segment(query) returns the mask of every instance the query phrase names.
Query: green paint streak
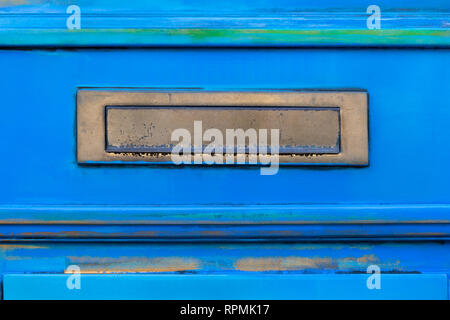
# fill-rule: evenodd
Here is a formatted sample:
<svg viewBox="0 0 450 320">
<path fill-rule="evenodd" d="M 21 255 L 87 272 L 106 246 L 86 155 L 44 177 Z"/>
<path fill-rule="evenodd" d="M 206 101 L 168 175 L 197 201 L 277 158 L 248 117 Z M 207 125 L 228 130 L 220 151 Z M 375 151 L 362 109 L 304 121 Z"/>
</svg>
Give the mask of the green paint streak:
<svg viewBox="0 0 450 320">
<path fill-rule="evenodd" d="M 356 46 L 363 45 L 425 46 L 429 45 L 438 46 L 450 46 L 450 30 L 440 29 L 366 30 L 367 29 L 349 30 L 332 29 L 328 30 L 273 30 L 251 29 L 94 29 L 72 30 L 59 29 L 49 30 L 23 29 L 25 30 L 0 30 L 0 46 L 136 46 L 194 46 L 198 45 L 217 46 L 298 46 L 318 45 L 323 46 L 332 45 Z"/>
</svg>

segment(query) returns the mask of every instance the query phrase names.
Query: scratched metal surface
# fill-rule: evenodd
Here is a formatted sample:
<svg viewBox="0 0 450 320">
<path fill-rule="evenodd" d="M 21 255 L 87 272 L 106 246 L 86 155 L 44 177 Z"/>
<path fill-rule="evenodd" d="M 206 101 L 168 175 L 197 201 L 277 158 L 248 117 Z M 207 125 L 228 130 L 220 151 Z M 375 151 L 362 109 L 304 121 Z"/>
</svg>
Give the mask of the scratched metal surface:
<svg viewBox="0 0 450 320">
<path fill-rule="evenodd" d="M 339 115 L 339 108 L 283 108 L 279 107 L 251 108 L 215 107 L 138 107 L 108 106 L 105 110 L 105 123 L 106 152 L 162 152 L 169 153 L 176 144 L 171 139 L 172 132 L 178 128 L 185 128 L 194 133 L 194 121 L 202 120 L 202 132 L 214 127 L 225 133 L 227 128 L 241 128 L 245 131 L 250 128 L 257 130 L 275 127 L 281 129 L 279 154 L 304 153 L 308 154 L 333 153 L 339 153 L 340 130 Z M 233 143 L 232 147 L 225 142 L 219 146 L 223 148 L 231 148 L 236 153 L 237 147 Z M 249 153 L 249 148 L 257 148 L 257 141 L 254 145 L 245 146 L 245 151 Z M 208 143 L 203 141 L 202 148 L 206 147 Z M 191 151 L 195 151 L 192 146 Z"/>
<path fill-rule="evenodd" d="M 77 90 L 77 160 L 79 164 L 91 165 L 96 164 L 145 164 L 150 161 L 156 164 L 173 164 L 170 153 L 111 153 L 107 144 L 111 132 L 105 106 L 116 105 L 196 105 L 200 103 L 213 106 L 227 104 L 265 106 L 270 100 L 269 104 L 319 107 L 340 106 L 339 119 L 345 119 L 339 127 L 340 135 L 331 139 L 339 143 L 341 152 L 333 154 L 319 154 L 308 152 L 302 155 L 294 154 L 284 154 L 283 149 L 283 136 L 291 136 L 285 124 L 276 125 L 267 123 L 262 126 L 266 128 L 280 128 L 280 143 L 278 163 L 282 165 L 296 165 L 302 163 L 306 165 L 335 164 L 355 166 L 368 164 L 368 151 L 367 106 L 368 100 L 366 92 L 339 92 L 335 91 L 327 92 L 297 92 L 284 90 L 277 92 L 224 91 L 177 90 L 169 92 L 162 90 L 135 90 L 127 91 L 123 89 L 106 90 L 91 88 Z M 202 116 L 184 116 L 184 124 L 180 123 L 176 124 L 178 117 L 170 116 L 172 123 L 162 126 L 166 128 L 190 128 L 195 121 L 191 119 L 200 120 L 205 117 L 207 112 L 203 109 Z M 289 120 L 296 127 L 294 135 L 299 135 L 304 129 L 316 131 L 321 134 L 325 132 L 317 123 L 305 126 L 302 122 Z M 242 154 L 235 156 L 237 163 L 253 163 L 251 157 Z M 242 128 L 247 125 L 233 121 L 234 125 L 229 124 L 228 127 Z M 220 129 L 224 127 L 225 116 L 220 116 L 221 122 L 216 128 Z M 138 124 L 134 120 L 130 127 L 137 128 Z M 258 162 L 264 162 L 260 153 Z M 229 165 L 228 161 L 222 161 L 222 165 Z M 254 123 L 253 128 L 260 126 Z M 194 110 L 190 109 L 191 113 L 195 114 Z M 158 119 L 154 118 L 154 125 Z M 304 126 L 303 130 L 297 127 Z M 155 142 L 158 138 L 152 137 Z"/>
</svg>

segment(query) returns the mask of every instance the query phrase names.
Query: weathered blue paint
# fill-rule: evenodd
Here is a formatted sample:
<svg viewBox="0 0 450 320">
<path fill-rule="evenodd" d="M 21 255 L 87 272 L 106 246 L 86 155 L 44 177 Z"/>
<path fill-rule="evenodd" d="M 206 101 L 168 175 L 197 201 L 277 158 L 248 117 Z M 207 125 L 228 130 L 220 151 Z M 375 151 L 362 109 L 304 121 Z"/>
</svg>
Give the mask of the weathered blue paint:
<svg viewBox="0 0 450 320">
<path fill-rule="evenodd" d="M 184 2 L 176 0 L 169 1 L 149 0 L 126 2 L 118 1 L 77 1 L 81 14 L 81 30 L 67 30 L 66 21 L 70 15 L 66 11 L 71 2 L 61 1 L 47 1 L 44 7 L 40 1 L 9 2 L 0 7 L 0 46 L 220 46 L 373 46 L 449 46 L 449 27 L 450 7 L 448 1 L 442 0 L 416 1 L 398 1 L 379 0 L 376 4 L 381 10 L 381 30 L 367 30 L 367 20 L 370 15 L 366 10 L 374 1 L 364 0 L 344 1 L 340 3 L 330 0 L 317 2 L 304 0 L 298 1 L 289 0 L 273 1 L 242 1 L 236 0 L 217 3 L 205 0 Z"/>
<path fill-rule="evenodd" d="M 22 273 L 40 274 L 44 273 L 61 274 L 71 265 L 79 266 L 83 274 L 128 273 L 173 274 L 222 275 L 246 275 L 283 274 L 287 275 L 304 274 L 327 274 L 336 276 L 352 273 L 363 273 L 367 276 L 366 270 L 371 264 L 379 266 L 383 275 L 390 274 L 446 274 L 450 268 L 449 244 L 436 242 L 364 243 L 268 243 L 235 243 L 199 244 L 184 242 L 169 244 L 160 244 L 128 243 L 124 239 L 120 243 L 59 243 L 37 242 L 27 244 L 19 242 L 0 245 L 0 271 L 3 275 Z M 41 287 L 43 295 L 59 294 L 50 290 Z"/>
<path fill-rule="evenodd" d="M 71 265 L 78 265 L 83 273 L 165 273 L 169 274 L 190 273 L 194 274 L 253 273 L 313 274 L 322 273 L 340 274 L 347 273 L 365 273 L 369 266 L 375 264 L 379 266 L 383 274 L 394 273 L 413 273 L 417 274 L 442 273 L 449 273 L 450 267 L 449 243 L 433 241 L 383 242 L 341 242 L 337 241 L 320 243 L 235 243 L 193 243 L 189 241 L 179 241 L 175 243 L 138 243 L 124 239 L 116 241 L 108 241 L 104 243 L 92 242 L 88 240 L 57 243 L 45 241 L 36 241 L 32 243 L 16 242 L 0 244 L 0 256 L 2 261 L 0 268 L 1 274 L 16 273 L 62 273 Z"/>
<path fill-rule="evenodd" d="M 370 275 L 279 275 L 123 275 L 82 275 L 80 279 L 81 289 L 69 289 L 67 285 L 70 275 L 18 275 L 9 274 L 4 277 L 4 299 L 9 300 L 27 299 L 32 300 L 125 299 L 139 299 L 160 300 L 164 299 L 185 300 L 275 300 L 285 299 L 289 300 L 302 299 L 334 299 L 338 300 L 347 299 L 363 300 L 370 299 L 426 299 L 443 300 L 447 299 L 447 276 L 443 274 L 425 275 L 400 275 L 390 274 L 381 276 L 381 289 L 368 289 L 367 280 Z"/>
<path fill-rule="evenodd" d="M 83 29 L 179 29 L 194 28 L 217 29 L 241 29 L 239 28 L 296 30 L 303 29 L 366 29 L 367 8 L 374 3 L 369 0 L 355 0 L 338 2 L 330 0 L 312 2 L 305 0 L 251 1 L 231 0 L 224 2 L 214 2 L 203 0 L 185 2 L 177 0 L 139 0 L 128 3 L 118 0 L 103 1 L 80 0 L 75 3 L 80 7 L 82 20 L 81 25 Z M 381 8 L 383 29 L 446 29 L 450 8 L 448 2 L 444 0 L 413 1 L 397 0 L 378 0 L 377 5 Z M 39 1 L 9 1 L 0 7 L 0 25 L 5 29 L 32 29 L 51 30 L 66 29 L 66 19 L 71 15 L 66 12 L 68 6 L 75 4 L 69 1 L 47 0 L 45 6 Z"/>
<path fill-rule="evenodd" d="M 347 0 L 342 6 L 332 1 L 220 1 L 139 1 L 81 1 L 82 31 L 66 31 L 66 1 L 49 1 L 46 8 L 36 1 L 0 7 L 0 91 L 1 95 L 0 140 L 0 275 L 6 278 L 5 297 L 74 298 L 58 287 L 68 277 L 62 274 L 70 264 L 79 265 L 83 273 L 123 273 L 128 275 L 96 275 L 87 277 L 88 289 L 75 298 L 94 297 L 94 290 L 106 289 L 113 299 L 114 288 L 138 291 L 126 298 L 155 298 L 146 294 L 155 281 L 198 287 L 190 296 L 178 296 L 167 290 L 162 298 L 201 298 L 206 287 L 199 287 L 198 278 L 230 298 L 353 298 L 408 298 L 448 298 L 446 275 L 450 274 L 450 170 L 449 94 L 450 90 L 449 1 L 377 1 L 382 10 L 382 30 L 366 30 L 366 8 L 372 1 Z M 366 90 L 369 94 L 370 163 L 369 167 L 301 166 L 282 167 L 276 176 L 260 176 L 258 166 L 135 166 L 111 165 L 81 166 L 76 163 L 75 96 L 77 89 L 90 87 L 139 89 L 204 90 Z M 377 264 L 393 289 L 380 294 L 360 291 L 359 280 L 367 278 L 367 266 Z M 280 275 L 287 281 L 283 297 L 273 290 L 256 290 L 261 296 L 252 295 L 257 283 L 268 279 L 267 286 L 277 283 Z M 239 297 L 219 279 L 233 279 L 249 284 Z M 294 282 L 313 290 L 325 280 L 330 291 L 295 290 Z M 48 285 L 39 293 L 35 282 L 44 279 Z M 333 286 L 343 280 L 346 288 Z M 144 273 L 141 279 L 128 273 Z M 167 278 L 154 277 L 162 272 Z M 138 287 L 143 278 L 146 287 Z"/>
<path fill-rule="evenodd" d="M 382 273 L 448 273 L 450 266 L 449 243 L 433 241 L 381 242 L 341 242 L 337 241 L 320 243 L 251 243 L 193 243 L 189 241 L 179 241 L 175 243 L 138 243 L 124 239 L 102 243 L 87 241 L 53 243 L 46 241 L 36 241 L 32 243 L 16 242 L 0 244 L 0 255 L 2 259 L 1 270 L 2 274 L 11 273 L 63 273 L 69 265 L 79 265 L 82 273 L 119 273 L 132 272 L 179 273 L 188 272 L 197 274 L 234 273 L 238 272 L 249 273 L 259 272 L 268 273 L 365 273 L 368 267 L 373 264 L 379 265 Z M 277 261 L 269 263 L 272 259 Z"/>
<path fill-rule="evenodd" d="M 450 64 L 450 50 L 386 50 L 290 49 L 283 50 L 211 49 L 207 50 L 157 49 L 151 50 L 112 50 L 0 51 L 0 68 L 4 74 L 0 81 L 4 107 L 0 122 L 2 130 L 2 144 L 8 155 L 0 159 L 0 173 L 5 183 L 1 186 L 0 202 L 6 205 L 104 205 L 190 205 L 323 204 L 367 205 L 376 204 L 449 204 L 450 173 L 447 169 L 450 162 L 450 154 L 444 146 L 449 145 L 448 122 L 450 115 L 448 103 Z M 369 92 L 370 166 L 361 168 L 315 167 L 281 167 L 279 173 L 273 176 L 260 176 L 258 167 L 238 167 L 120 166 L 77 166 L 75 154 L 75 95 L 77 87 L 105 87 L 201 88 L 205 90 L 282 89 L 315 89 L 363 88 Z M 12 163 L 18 170 L 9 169 Z"/>
<path fill-rule="evenodd" d="M 208 224 L 277 224 L 356 224 L 360 223 L 375 224 L 391 224 L 398 223 L 421 224 L 431 223 L 436 224 L 446 224 L 450 222 L 450 204 L 419 204 L 406 203 L 402 204 L 279 204 L 269 205 L 265 204 L 251 205 L 106 205 L 41 205 L 37 204 L 21 205 L 0 205 L 0 212 L 1 222 L 7 224 L 131 224 L 163 224 L 172 225 L 176 223 L 191 224 L 203 223 Z"/>
<path fill-rule="evenodd" d="M 400 239 L 425 239 L 450 240 L 450 223 L 352 223 L 322 223 L 304 224 L 300 223 L 286 224 L 277 222 L 269 223 L 259 223 L 255 221 L 249 225 L 240 223 L 218 224 L 211 223 L 185 224 L 181 222 L 168 224 L 135 224 L 127 223 L 120 225 L 111 223 L 101 224 L 53 224 L 35 225 L 30 223 L 24 224 L 10 224 L 0 225 L 0 240 L 6 241 L 19 240 L 53 240 L 58 241 L 72 239 L 87 239 L 93 241 L 123 239 L 145 241 L 178 241 L 182 240 L 199 241 L 245 241 L 282 240 L 296 241 L 303 240 L 328 240 L 335 239 L 344 240 L 369 239 L 373 240 Z"/>
<path fill-rule="evenodd" d="M 429 30 L 415 29 L 409 31 L 401 30 L 360 30 L 356 29 L 334 30 L 289 30 L 227 29 L 140 29 L 136 30 L 112 29 L 54 30 L 12 30 L 0 31 L 0 47 L 64 47 L 68 48 L 75 47 L 264 47 L 268 46 L 277 47 L 385 47 L 447 48 L 450 46 L 450 30 L 433 29 Z"/>
</svg>

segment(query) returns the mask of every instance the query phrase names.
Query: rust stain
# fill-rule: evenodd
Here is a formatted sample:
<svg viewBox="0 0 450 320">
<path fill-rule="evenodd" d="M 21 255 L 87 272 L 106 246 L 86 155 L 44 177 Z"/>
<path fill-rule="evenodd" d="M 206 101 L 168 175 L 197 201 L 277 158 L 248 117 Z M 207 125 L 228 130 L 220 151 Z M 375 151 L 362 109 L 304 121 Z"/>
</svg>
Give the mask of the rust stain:
<svg viewBox="0 0 450 320">
<path fill-rule="evenodd" d="M 6 256 L 4 259 L 8 261 L 19 261 L 26 260 L 30 260 L 34 259 L 32 257 L 16 256 Z"/>
<path fill-rule="evenodd" d="M 149 231 L 140 231 L 134 232 L 130 234 L 118 232 L 110 233 L 104 233 L 92 231 L 70 231 L 48 232 L 24 232 L 19 234 L 20 236 L 25 237 L 72 237 L 76 238 L 87 237 L 100 237 L 104 238 L 111 237 L 121 237 L 131 235 L 137 237 L 158 237 L 161 233 L 157 231 Z M 207 231 L 193 232 L 184 232 L 183 235 L 195 235 L 199 234 L 201 235 L 220 236 L 227 235 L 227 232 L 215 230 L 205 230 Z"/>
<path fill-rule="evenodd" d="M 355 261 L 359 263 L 370 263 L 377 262 L 380 260 L 372 254 L 368 255 L 365 255 L 361 257 L 357 258 L 356 258 L 351 257 L 343 259 L 346 261 Z"/>
<path fill-rule="evenodd" d="M 448 233 L 436 232 L 415 232 L 411 233 L 406 233 L 403 235 L 410 236 L 446 236 L 447 234 Z"/>
<path fill-rule="evenodd" d="M 206 220 L 197 220 L 187 221 L 180 218 L 180 220 L 160 220 L 140 219 L 118 220 L 113 219 L 109 220 L 85 219 L 87 220 L 68 220 L 53 216 L 52 220 L 40 219 L 24 219 L 18 218 L 0 219 L 0 224 L 5 225 L 27 225 L 31 224 L 38 225 L 58 225 L 62 224 L 67 225 L 113 225 L 120 224 L 127 225 L 131 224 L 154 225 L 205 225 L 227 225 L 231 224 L 242 225 L 331 225 L 376 224 L 386 224 L 386 225 L 402 223 L 403 224 L 443 224 L 450 223 L 450 219 L 443 219 L 405 220 L 394 219 L 390 220 L 376 219 L 365 219 L 342 221 L 338 220 L 314 221 L 295 219 L 297 220 L 286 220 L 280 221 L 279 216 L 277 220 L 259 221 L 243 219 L 237 220 L 216 221 Z M 217 217 L 223 218 L 225 215 L 217 215 Z"/>
<path fill-rule="evenodd" d="M 221 236 L 227 235 L 227 233 L 223 231 L 213 230 L 204 230 L 206 231 L 201 231 L 200 234 L 204 235 Z"/>
<path fill-rule="evenodd" d="M 328 257 L 298 257 L 294 256 L 288 257 L 250 257 L 238 259 L 234 264 L 234 269 L 241 271 L 298 271 L 311 269 L 324 270 L 359 270 L 365 270 L 369 265 L 374 264 L 380 265 L 380 267 L 400 270 L 400 260 L 392 261 L 387 261 L 381 262 L 379 258 L 372 254 L 356 257 L 349 257 L 333 259 Z"/>
<path fill-rule="evenodd" d="M 39 4 L 43 2 L 42 0 L 4 0 L 0 1 L 0 7 L 8 7 L 26 5 Z"/>
<path fill-rule="evenodd" d="M 339 263 L 339 269 L 347 270 L 348 269 L 354 269 L 352 270 L 359 269 L 365 271 L 369 265 L 375 264 L 385 269 L 396 270 L 402 270 L 401 264 L 400 260 L 389 260 L 381 261 L 376 255 L 371 254 L 369 255 L 365 255 L 358 258 L 352 257 L 345 258 L 339 260 L 338 265 Z"/>
<path fill-rule="evenodd" d="M 154 231 L 150 231 L 150 230 L 148 231 L 138 231 L 131 233 L 135 236 L 140 236 L 138 237 L 145 236 L 158 236 L 159 233 Z"/>
<path fill-rule="evenodd" d="M 375 255 L 371 254 L 369 255 L 365 255 L 361 257 L 357 258 L 353 257 L 350 257 L 342 259 L 344 261 L 356 262 L 360 264 L 363 263 L 372 263 L 379 262 L 379 260 Z"/>
<path fill-rule="evenodd" d="M 5 251 L 15 250 L 22 249 L 47 249 L 50 247 L 46 246 L 28 245 L 10 245 L 0 244 L 0 250 Z"/>
<path fill-rule="evenodd" d="M 65 236 L 80 237 L 85 236 L 83 237 L 90 236 L 96 236 L 101 235 L 101 233 L 95 232 L 91 232 L 71 231 L 49 232 L 45 232 L 39 231 L 41 232 L 24 232 L 19 234 L 19 236 L 28 237 L 56 237 Z"/>
<path fill-rule="evenodd" d="M 95 257 L 68 257 L 70 264 L 75 264 L 79 265 L 82 273 L 123 273 L 130 272 L 137 273 L 160 272 L 176 272 L 197 270 L 201 268 L 201 263 L 199 259 L 182 257 L 159 257 L 155 258 L 137 257 L 123 257 L 113 258 L 105 257 L 101 258 Z"/>
<path fill-rule="evenodd" d="M 330 245 L 326 244 L 316 244 L 312 245 L 306 244 L 294 244 L 289 248 L 292 250 L 315 250 L 317 251 L 321 249 L 331 249 L 336 251 L 348 248 L 352 248 L 360 250 L 369 250 L 373 249 L 373 245 L 360 243 L 358 244 L 347 244 L 349 245 L 333 244 L 330 248 Z M 285 251 L 287 247 L 274 243 L 276 244 L 266 244 L 263 246 L 267 249 Z M 218 245 L 218 248 L 222 250 L 240 250 L 240 248 L 224 244 L 220 244 L 222 245 Z"/>
<path fill-rule="evenodd" d="M 333 262 L 331 258 L 325 258 L 319 257 L 315 258 L 303 257 L 281 257 L 259 258 L 242 258 L 237 260 L 234 264 L 235 270 L 246 271 L 286 271 L 293 270 L 316 269 L 337 269 L 337 265 Z"/>
</svg>

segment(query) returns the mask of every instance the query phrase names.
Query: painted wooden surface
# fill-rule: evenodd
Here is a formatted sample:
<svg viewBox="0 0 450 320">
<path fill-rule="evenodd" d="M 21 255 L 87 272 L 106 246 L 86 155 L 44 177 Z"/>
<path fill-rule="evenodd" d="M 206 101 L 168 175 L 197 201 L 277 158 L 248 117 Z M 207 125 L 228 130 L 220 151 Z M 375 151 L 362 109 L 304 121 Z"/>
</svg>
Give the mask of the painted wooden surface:
<svg viewBox="0 0 450 320">
<path fill-rule="evenodd" d="M 329 1 L 202 2 L 160 1 L 78 1 L 82 11 L 82 30 L 66 30 L 68 1 L 48 1 L 46 5 L 33 1 L 4 1 L 0 7 L 0 94 L 1 98 L 0 134 L 0 274 L 18 285 L 38 289 L 31 284 L 48 274 L 49 284 L 68 275 L 62 275 L 69 265 L 78 265 L 84 274 L 123 273 L 217 275 L 252 280 L 267 275 L 296 276 L 318 274 L 326 278 L 365 272 L 372 263 L 380 267 L 383 275 L 395 274 L 393 284 L 415 274 L 421 284 L 410 290 L 411 283 L 401 283 L 396 293 L 404 297 L 417 292 L 443 298 L 443 282 L 450 271 L 449 236 L 450 216 L 449 115 L 449 1 L 377 1 L 382 11 L 382 30 L 366 30 L 367 7 L 373 1 L 351 0 L 341 6 Z M 370 166 L 362 168 L 310 167 L 282 167 L 276 176 L 260 176 L 258 167 L 79 166 L 76 162 L 75 119 L 75 95 L 78 87 L 190 90 L 366 90 L 369 94 Z M 128 278 L 92 276 L 94 287 L 129 282 Z"/>
<path fill-rule="evenodd" d="M 446 30 L 360 30 L 356 29 L 336 30 L 289 30 L 219 29 L 141 29 L 137 30 L 117 29 L 106 30 L 102 29 L 87 29 L 85 30 L 20 30 L 10 31 L 0 30 L 0 46 L 15 47 L 28 46 L 71 47 L 97 46 L 104 47 L 161 47 L 182 46 L 186 47 L 195 46 L 222 47 L 220 46 L 243 47 L 278 46 L 282 47 L 313 46 L 351 46 L 379 46 L 384 47 L 388 46 L 433 47 L 448 47 L 450 43 L 450 31 Z"/>
<path fill-rule="evenodd" d="M 0 81 L 3 103 L 1 122 L 3 147 L 7 156 L 1 158 L 0 171 L 4 180 L 0 200 L 5 205 L 245 205 L 307 204 L 313 205 L 334 204 L 358 205 L 365 204 L 448 204 L 449 173 L 447 166 L 450 160 L 450 154 L 444 146 L 450 143 L 448 132 L 449 56 L 449 50 L 270 50 L 215 50 L 166 49 L 162 50 L 34 50 L 0 51 L 0 67 L 4 76 Z M 369 92 L 370 166 L 361 168 L 311 167 L 282 167 L 277 175 L 265 177 L 259 176 L 259 168 L 206 166 L 202 167 L 161 166 L 129 167 L 105 166 L 89 167 L 77 166 L 75 154 L 75 95 L 77 88 L 86 86 L 177 88 L 197 88 L 201 90 L 254 89 L 258 90 L 307 88 L 312 89 L 364 88 Z M 428 150 L 435 150 L 433 157 L 429 156 Z M 20 170 L 10 170 L 11 163 Z"/>
<path fill-rule="evenodd" d="M 0 245 L 0 271 L 7 278 L 12 274 L 26 273 L 35 275 L 40 280 L 40 274 L 62 274 L 54 278 L 50 276 L 49 285 L 65 284 L 68 275 L 62 275 L 69 266 L 74 265 L 78 266 L 82 274 L 82 288 L 88 288 L 74 296 L 87 298 L 105 285 L 123 287 L 124 293 L 135 285 L 126 286 L 119 278 L 101 278 L 106 274 L 126 274 L 131 273 L 177 275 L 204 275 L 237 276 L 241 279 L 251 278 L 257 281 L 268 275 L 279 275 L 290 276 L 323 274 L 329 283 L 340 282 L 343 278 L 334 278 L 344 275 L 360 274 L 360 279 L 368 279 L 367 268 L 371 265 L 379 266 L 381 273 L 381 287 L 394 289 L 377 293 L 361 292 L 366 290 L 365 283 L 349 281 L 348 287 L 335 286 L 335 291 L 325 292 L 309 291 L 317 284 L 315 280 L 310 283 L 311 287 L 305 284 L 304 291 L 297 287 L 286 288 L 289 298 L 352 298 L 352 291 L 362 285 L 360 298 L 417 298 L 418 289 L 423 297 L 443 298 L 443 280 L 450 269 L 449 244 L 436 242 L 364 243 L 252 243 L 238 243 L 196 244 L 185 242 L 174 244 L 154 244 L 114 242 L 96 244 L 87 242 L 59 243 L 37 242 L 32 244 L 14 243 Z M 46 286 L 40 288 L 31 284 L 29 290 L 20 290 L 16 288 L 14 294 L 35 294 L 39 290 L 44 298 L 63 293 L 65 287 L 52 290 Z M 420 278 L 389 278 L 389 274 L 415 276 Z M 93 282 L 84 282 L 86 274 L 102 274 L 93 278 Z M 139 298 L 139 294 L 151 294 L 144 290 L 135 292 L 134 298 Z M 210 285 L 214 287 L 219 284 L 212 280 Z M 199 297 L 194 293 L 186 299 Z M 20 283 L 23 289 L 27 286 L 25 279 L 25 283 Z M 166 292 L 169 298 L 170 286 Z M 172 278 L 164 278 L 170 282 Z"/>
<path fill-rule="evenodd" d="M 8 1 L 0 6 L 0 45 L 7 46 L 269 46 L 420 46 L 448 46 L 450 35 L 449 27 L 450 7 L 448 1 L 442 0 L 425 1 L 381 0 L 377 1 L 357 0 L 338 2 L 330 0 L 322 1 L 291 0 L 273 1 L 243 1 L 235 0 L 222 3 L 203 0 L 185 2 L 174 0 L 169 1 L 143 0 L 125 4 L 123 1 L 91 1 L 81 0 L 76 3 L 81 12 L 81 30 L 67 30 L 66 22 L 71 13 L 66 13 L 68 6 L 74 4 L 70 1 L 47 1 L 45 5 L 40 1 Z M 381 8 L 381 30 L 367 30 L 367 20 L 371 13 L 367 13 L 368 7 L 375 4 Z"/>
<path fill-rule="evenodd" d="M 1 259 L 0 270 L 3 275 L 13 273 L 48 273 L 63 274 L 70 265 L 78 265 L 83 274 L 129 273 L 210 274 L 238 273 L 253 274 L 271 273 L 280 274 L 341 274 L 366 273 L 369 265 L 378 265 L 382 274 L 410 274 L 449 273 L 450 267 L 449 243 L 437 241 L 361 242 L 306 242 L 302 243 L 264 242 L 259 243 L 249 242 L 193 243 L 187 240 L 174 243 L 146 243 L 122 240 L 99 242 L 75 240 L 58 243 L 43 241 L 36 241 L 32 243 L 16 242 L 0 244 L 0 255 Z"/>
<path fill-rule="evenodd" d="M 267 49 L 261 50 L 239 49 L 81 50 L 9 50 L 0 52 L 0 65 L 5 76 L 0 80 L 4 106 L 1 121 L 3 150 L 8 150 L 7 156 L 0 158 L 0 172 L 5 182 L 0 188 L 1 218 L 4 223 L 31 223 L 35 225 L 12 231 L 4 226 L 4 237 L 20 238 L 27 233 L 37 237 L 70 235 L 71 228 L 66 226 L 39 229 L 37 222 L 58 224 L 143 223 L 149 224 L 262 222 L 271 224 L 340 223 L 380 223 L 388 228 L 372 225 L 370 230 L 348 225 L 347 235 L 416 236 L 448 236 L 449 189 L 450 177 L 448 167 L 450 154 L 444 146 L 450 144 L 448 130 L 449 50 L 431 50 L 393 49 L 389 50 L 289 49 Z M 199 90 L 226 90 L 315 89 L 363 88 L 369 92 L 370 165 L 364 168 L 308 167 L 282 167 L 276 176 L 260 176 L 257 167 L 122 166 L 78 166 L 75 154 L 75 95 L 77 88 L 87 86 L 177 88 L 195 88 Z M 321 225 L 314 227 L 304 227 L 306 236 L 341 236 L 339 229 Z M 133 237 L 133 232 L 121 232 L 115 227 L 104 234 L 111 238 L 115 232 Z M 85 226 L 77 230 L 82 232 L 104 232 Z M 404 221 L 412 224 L 399 226 L 391 224 Z M 150 228 L 136 227 L 145 234 Z M 300 236 L 301 230 L 297 228 L 293 235 Z M 274 232 L 279 236 L 284 226 Z M 44 74 L 47 81 L 38 81 Z M 428 150 L 435 150 L 431 158 Z M 168 235 L 180 232 L 174 229 Z"/>
<path fill-rule="evenodd" d="M 2 205 L 0 208 L 2 224 L 7 225 L 45 224 L 56 225 L 60 224 L 71 225 L 109 225 L 113 224 L 130 225 L 144 225 L 205 224 L 220 225 L 235 224 L 240 225 L 279 224 L 288 225 L 299 224 L 304 225 L 325 224 L 366 224 L 370 225 L 379 224 L 445 224 L 449 223 L 450 204 L 405 203 L 401 204 L 343 204 L 339 203 L 329 204 L 292 204 L 216 205 L 151 205 L 147 204 L 139 205 L 64 205 L 39 204 L 11 205 Z"/>
<path fill-rule="evenodd" d="M 447 288 L 447 278 L 446 274 L 420 275 L 415 274 L 403 275 L 390 274 L 382 276 L 381 289 L 368 289 L 367 284 L 368 275 L 266 275 L 262 276 L 258 275 L 82 275 L 80 279 L 81 289 L 68 289 L 67 285 L 70 275 L 17 275 L 9 274 L 4 277 L 3 291 L 5 300 L 16 300 L 20 299 L 33 300 L 47 300 L 110 299 L 185 300 L 289 300 L 306 299 L 310 300 L 321 299 L 342 300 L 346 299 L 359 300 L 395 299 L 416 300 L 446 300 L 448 295 Z"/>
</svg>

